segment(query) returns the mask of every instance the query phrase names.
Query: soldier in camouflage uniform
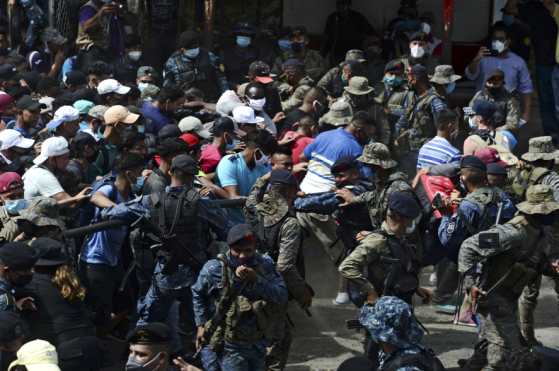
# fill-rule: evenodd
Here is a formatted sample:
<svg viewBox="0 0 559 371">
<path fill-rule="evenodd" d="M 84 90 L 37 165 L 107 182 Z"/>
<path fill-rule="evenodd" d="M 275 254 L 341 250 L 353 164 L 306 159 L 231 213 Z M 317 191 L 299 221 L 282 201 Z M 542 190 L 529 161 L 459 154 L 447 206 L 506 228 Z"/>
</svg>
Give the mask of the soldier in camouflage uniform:
<svg viewBox="0 0 559 371">
<path fill-rule="evenodd" d="M 476 93 L 469 103 L 469 107 L 473 110 L 474 102 L 478 100 L 482 100 L 489 101 L 495 104 L 497 108 L 494 118 L 496 122 L 495 127 L 505 130 L 518 130 L 521 125 L 520 103 L 517 97 L 505 89 L 504 82 L 504 72 L 498 69 L 489 74 L 484 88 Z"/>
<path fill-rule="evenodd" d="M 10 311 L 15 312 L 19 310 L 30 309 L 29 304 L 33 302 L 28 298 L 21 298 L 17 301 L 14 295 L 14 289 L 23 287 L 31 281 L 33 274 L 32 269 L 38 258 L 34 249 L 21 242 L 11 242 L 0 247 L 0 311 Z"/>
<path fill-rule="evenodd" d="M 556 150 L 550 136 L 531 138 L 529 142 L 529 151 L 521 156 L 525 162 L 524 167 L 519 171 L 515 171 L 512 176 L 512 188 L 514 193 L 520 198 L 524 198 L 527 188 L 533 185 L 540 184 L 549 186 L 553 194 L 555 200 L 559 202 L 559 176 L 553 169 L 555 163 L 555 159 L 559 158 L 559 151 Z M 541 283 L 541 274 L 532 281 L 534 282 L 529 283 L 524 291 L 519 304 L 519 309 L 521 328 L 523 335 L 528 343 L 532 345 L 537 344 L 534 333 L 534 312 L 536 307 Z M 545 228 L 547 240 L 546 241 L 550 248 L 555 246 L 559 240 L 559 222 Z M 555 279 L 555 290 L 559 297 L 559 279 Z"/>
<path fill-rule="evenodd" d="M 341 63 L 337 66 L 332 68 L 323 76 L 318 81 L 317 86 L 321 88 L 328 93 L 328 96 L 335 98 L 340 97 L 343 92 L 344 87 L 347 86 L 350 79 L 355 76 L 364 76 L 365 70 L 361 64 L 366 61 L 363 51 L 355 49 L 347 51 L 345 61 Z"/>
<path fill-rule="evenodd" d="M 302 104 L 305 94 L 315 85 L 314 80 L 307 75 L 304 64 L 296 59 L 288 59 L 282 66 L 283 73 L 282 77 L 282 81 L 278 87 L 283 111 L 286 112 L 298 107 Z"/>
<path fill-rule="evenodd" d="M 387 212 L 388 200 L 393 193 L 400 192 L 407 192 L 413 195 L 413 188 L 409 185 L 407 176 L 401 172 L 395 171 L 398 163 L 391 158 L 390 153 L 386 145 L 379 143 L 370 143 L 364 148 L 363 154 L 356 159 L 365 166 L 370 167 L 375 175 L 373 179 L 374 190 L 362 193 L 356 196 L 347 189 L 342 189 L 337 191 L 337 195 L 343 199 L 348 204 L 363 204 L 367 206 L 373 230 L 379 229 L 384 220 Z"/>
<path fill-rule="evenodd" d="M 411 179 L 415 175 L 419 149 L 428 141 L 436 135 L 436 129 L 435 122 L 439 113 L 448 108 L 444 98 L 440 96 L 430 84 L 426 68 L 421 65 L 414 65 L 409 72 L 408 77 L 410 88 L 413 92 L 413 96 L 406 99 L 405 113 L 400 118 L 396 125 L 396 144 L 400 153 L 404 153 L 400 160 L 401 167 L 408 175 Z"/>
<path fill-rule="evenodd" d="M 256 233 L 259 251 L 264 254 L 268 254 L 275 262 L 276 268 L 283 278 L 291 298 L 295 300 L 302 309 L 310 307 L 313 295 L 309 285 L 304 280 L 304 259 L 302 249 L 302 230 L 294 213 L 293 206 L 298 187 L 298 183 L 292 173 L 287 170 L 277 169 L 257 180 L 248 197 L 245 208 L 245 216 Z M 273 344 L 266 361 L 268 370 L 283 370 L 286 364 L 292 339 L 288 322 L 286 319 L 285 324 L 285 333 L 283 339 Z"/>
<path fill-rule="evenodd" d="M 224 74 L 224 68 L 215 54 L 200 47 L 199 34 L 193 31 L 187 31 L 180 35 L 179 44 L 179 49 L 171 55 L 165 64 L 163 75 L 164 79 L 163 86 L 177 86 L 184 90 L 187 90 L 194 87 L 203 91 L 208 101 L 216 101 L 219 96 L 229 88 L 228 83 Z"/>
<path fill-rule="evenodd" d="M 468 238 L 461 246 L 458 262 L 458 269 L 464 276 L 464 286 L 469 294 L 473 307 L 483 317 L 480 335 L 480 341 L 473 356 L 462 366 L 464 370 L 534 370 L 538 369 L 535 357 L 525 345 L 518 324 L 517 303 L 524 287 L 542 272 L 555 276 L 559 271 L 559 256 L 545 251 L 543 227 L 553 223 L 559 210 L 559 203 L 555 201 L 550 187 L 543 185 L 534 185 L 527 190 L 526 201 L 517 205 L 519 212 L 515 218 L 503 225 L 499 225 Z"/>
</svg>

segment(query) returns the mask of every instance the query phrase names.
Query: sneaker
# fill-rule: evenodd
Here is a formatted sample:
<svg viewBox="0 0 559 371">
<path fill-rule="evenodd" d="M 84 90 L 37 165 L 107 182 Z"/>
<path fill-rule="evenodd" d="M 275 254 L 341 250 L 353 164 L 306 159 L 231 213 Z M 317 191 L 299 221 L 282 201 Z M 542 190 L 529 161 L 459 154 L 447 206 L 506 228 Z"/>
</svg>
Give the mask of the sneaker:
<svg viewBox="0 0 559 371">
<path fill-rule="evenodd" d="M 435 307 L 437 312 L 453 315 L 456 313 L 457 307 L 454 305 L 436 305 Z"/>
<path fill-rule="evenodd" d="M 350 299 L 348 293 L 344 292 L 339 292 L 336 297 L 332 302 L 336 305 L 343 305 L 348 304 L 350 303 Z"/>
<path fill-rule="evenodd" d="M 429 278 L 429 282 L 431 286 L 436 286 L 437 284 L 437 277 L 436 272 L 434 272 L 430 274 Z"/>
</svg>

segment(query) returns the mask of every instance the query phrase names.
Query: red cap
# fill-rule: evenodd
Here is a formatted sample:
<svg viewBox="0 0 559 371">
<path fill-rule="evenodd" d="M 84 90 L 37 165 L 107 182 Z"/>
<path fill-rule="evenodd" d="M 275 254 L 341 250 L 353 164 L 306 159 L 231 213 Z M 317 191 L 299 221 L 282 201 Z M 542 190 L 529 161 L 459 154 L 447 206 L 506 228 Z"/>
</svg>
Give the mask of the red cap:
<svg viewBox="0 0 559 371">
<path fill-rule="evenodd" d="M 12 172 L 5 172 L 7 173 L 2 173 L 0 176 L 0 193 L 5 193 L 11 190 L 10 187 L 12 184 L 17 183 L 23 185 L 23 182 L 21 177 L 18 173 Z"/>
<path fill-rule="evenodd" d="M 14 102 L 14 99 L 8 94 L 4 93 L 0 93 L 0 112 L 4 112 L 7 107 L 8 106 Z"/>
<path fill-rule="evenodd" d="M 263 84 L 268 84 L 274 81 L 272 77 L 268 76 L 257 76 L 253 79 L 255 79 L 255 81 Z"/>
<path fill-rule="evenodd" d="M 508 166 L 507 165 L 504 161 L 501 160 L 498 151 L 494 148 L 488 147 L 484 147 L 486 148 L 482 148 L 475 151 L 474 156 L 478 157 L 484 164 L 496 163 L 504 167 Z"/>
<path fill-rule="evenodd" d="M 186 133 L 178 137 L 182 140 L 187 144 L 188 144 L 189 148 L 195 147 L 195 146 L 199 145 L 200 141 L 198 137 L 194 135 L 189 133 Z"/>
</svg>

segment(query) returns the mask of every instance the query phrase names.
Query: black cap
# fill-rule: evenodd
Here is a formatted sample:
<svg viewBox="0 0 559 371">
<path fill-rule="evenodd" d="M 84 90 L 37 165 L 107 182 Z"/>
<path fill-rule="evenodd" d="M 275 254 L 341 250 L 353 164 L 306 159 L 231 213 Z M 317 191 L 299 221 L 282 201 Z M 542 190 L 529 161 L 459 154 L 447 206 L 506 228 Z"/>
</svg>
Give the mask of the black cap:
<svg viewBox="0 0 559 371">
<path fill-rule="evenodd" d="M 428 35 L 425 33 L 421 31 L 419 31 L 412 34 L 409 39 L 410 42 L 415 41 L 422 41 L 427 42 L 428 40 Z"/>
<path fill-rule="evenodd" d="M 68 85 L 76 86 L 81 85 L 85 85 L 87 82 L 87 78 L 85 74 L 81 71 L 77 70 L 75 70 L 67 73 L 65 83 Z"/>
<path fill-rule="evenodd" d="M 177 138 L 182 134 L 180 130 L 177 125 L 173 124 L 167 124 L 160 129 L 157 135 L 160 141 L 169 138 Z"/>
<path fill-rule="evenodd" d="M 213 136 L 220 135 L 225 132 L 230 133 L 234 133 L 235 131 L 235 126 L 233 120 L 229 117 L 225 116 L 221 116 L 215 120 L 212 129 L 211 127 L 211 132 Z"/>
<path fill-rule="evenodd" d="M 198 32 L 189 30 L 182 33 L 179 38 L 179 46 L 186 49 L 198 47 L 200 43 L 199 40 L 200 36 Z"/>
<path fill-rule="evenodd" d="M 23 270 L 32 268 L 38 259 L 38 255 L 35 249 L 22 242 L 10 242 L 0 247 L 0 262 L 4 265 L 14 270 Z"/>
<path fill-rule="evenodd" d="M 297 187 L 298 185 L 297 181 L 293 174 L 289 171 L 284 169 L 275 169 L 277 170 L 272 170 L 269 181 L 270 184 L 279 184 L 288 185 L 292 186 Z"/>
<path fill-rule="evenodd" d="M 253 36 L 256 34 L 256 30 L 254 26 L 251 24 L 247 22 L 240 22 L 236 24 L 235 24 L 233 28 L 233 33 L 234 35 L 245 36 Z"/>
<path fill-rule="evenodd" d="M 463 156 L 460 165 L 460 169 L 468 168 L 480 170 L 484 172 L 488 171 L 487 170 L 487 166 L 482 160 L 475 156 L 471 155 Z"/>
<path fill-rule="evenodd" d="M 414 197 L 408 192 L 393 192 L 389 197 L 388 204 L 388 208 L 392 211 L 398 214 L 408 218 L 413 219 L 417 218 L 421 214 L 421 209 L 415 197 Z"/>
<path fill-rule="evenodd" d="M 53 239 L 44 237 L 41 237 L 34 240 L 30 245 L 30 246 L 34 248 L 39 258 L 35 264 L 35 266 L 57 266 L 67 264 L 69 260 L 67 256 L 64 251 L 64 245 L 58 241 Z"/>
<path fill-rule="evenodd" d="M 4 80 L 8 80 L 13 78 L 17 76 L 17 71 L 14 65 L 10 64 L 3 64 L 5 65 L 0 65 L 0 79 Z"/>
<path fill-rule="evenodd" d="M 161 141 L 157 147 L 157 153 L 162 157 L 167 157 L 179 155 L 179 154 L 188 152 L 189 148 L 185 142 L 179 138 L 167 138 Z"/>
<path fill-rule="evenodd" d="M 413 65 L 410 70 L 410 74 L 416 77 L 427 77 L 428 75 L 427 68 L 424 66 L 420 64 L 415 64 L 417 65 Z"/>
<path fill-rule="evenodd" d="M 41 108 L 41 104 L 30 96 L 28 95 L 24 95 L 17 101 L 16 106 L 18 109 L 23 110 L 35 111 L 40 109 Z"/>
<path fill-rule="evenodd" d="M 487 165 L 487 173 L 488 175 L 492 175 L 507 176 L 507 171 L 505 167 L 497 163 L 490 163 L 488 164 Z"/>
<path fill-rule="evenodd" d="M 386 64 L 384 72 L 387 73 L 403 73 L 405 69 L 405 67 L 404 63 L 399 60 L 392 60 Z"/>
<path fill-rule="evenodd" d="M 270 66 L 265 62 L 263 61 L 253 61 L 249 66 L 248 73 L 254 76 L 266 77 L 270 76 L 271 70 Z"/>
<path fill-rule="evenodd" d="M 488 120 L 492 119 L 497 109 L 496 105 L 492 102 L 485 100 L 481 99 L 477 99 L 474 103 L 472 108 L 475 114 L 481 116 L 484 120 Z"/>
<path fill-rule="evenodd" d="M 14 312 L 10 311 L 0 311 L 0 343 L 4 343 L 3 344 L 11 342 L 23 336 L 24 334 L 24 323 L 18 314 Z"/>
<path fill-rule="evenodd" d="M 127 341 L 132 344 L 142 344 L 146 345 L 159 344 L 165 344 L 171 342 L 171 332 L 169 327 L 164 323 L 157 322 L 153 322 L 145 325 L 138 326 L 130 332 L 127 338 Z"/>
<path fill-rule="evenodd" d="M 24 73 L 20 76 L 22 80 L 24 80 L 31 89 L 31 90 L 35 91 L 36 88 L 41 77 L 38 71 L 29 71 Z"/>
<path fill-rule="evenodd" d="M 335 175 L 336 174 L 350 170 L 354 169 L 358 169 L 358 164 L 356 160 L 354 158 L 350 157 L 343 157 L 339 159 L 332 165 L 331 169 L 331 173 Z"/>
<path fill-rule="evenodd" d="M 182 154 L 173 158 L 170 169 L 172 171 L 179 170 L 188 174 L 192 174 L 193 175 L 197 174 L 198 170 L 198 163 L 190 156 L 186 154 Z"/>
<path fill-rule="evenodd" d="M 231 228 L 228 233 L 227 238 L 227 244 L 231 246 L 235 245 L 244 240 L 254 240 L 254 234 L 251 228 L 248 224 L 238 224 Z"/>
<path fill-rule="evenodd" d="M 291 35 L 294 36 L 303 35 L 307 35 L 307 28 L 304 26 L 300 25 L 292 28 Z"/>
</svg>

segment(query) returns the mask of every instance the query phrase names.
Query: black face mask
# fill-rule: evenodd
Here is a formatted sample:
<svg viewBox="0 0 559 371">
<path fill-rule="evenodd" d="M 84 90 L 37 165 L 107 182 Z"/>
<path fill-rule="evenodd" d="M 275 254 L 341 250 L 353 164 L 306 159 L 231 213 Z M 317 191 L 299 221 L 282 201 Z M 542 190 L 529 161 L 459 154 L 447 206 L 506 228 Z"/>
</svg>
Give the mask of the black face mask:
<svg viewBox="0 0 559 371">
<path fill-rule="evenodd" d="M 304 43 L 300 43 L 294 42 L 293 44 L 292 42 L 291 48 L 294 53 L 298 53 L 302 52 L 305 48 L 305 44 Z"/>
<path fill-rule="evenodd" d="M 25 275 L 18 275 L 15 277 L 10 279 L 11 284 L 16 287 L 23 287 L 30 283 L 32 279 L 33 275 L 31 274 L 27 274 Z"/>
<path fill-rule="evenodd" d="M 504 87 L 487 87 L 487 89 L 490 95 L 495 96 L 502 92 L 503 88 Z"/>
</svg>

